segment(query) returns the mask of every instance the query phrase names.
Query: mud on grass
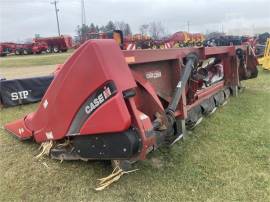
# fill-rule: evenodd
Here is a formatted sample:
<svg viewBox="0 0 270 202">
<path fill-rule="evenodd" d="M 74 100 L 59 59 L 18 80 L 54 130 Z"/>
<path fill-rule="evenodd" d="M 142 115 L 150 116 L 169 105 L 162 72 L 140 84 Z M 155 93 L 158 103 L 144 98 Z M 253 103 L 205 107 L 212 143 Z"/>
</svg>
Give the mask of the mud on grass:
<svg viewBox="0 0 270 202">
<path fill-rule="evenodd" d="M 147 161 L 135 163 L 135 167 L 141 170 L 123 177 L 120 181 L 114 184 L 108 189 L 102 192 L 94 192 L 96 179 L 110 174 L 111 169 L 108 163 L 97 161 L 85 162 L 77 161 L 60 163 L 47 158 L 42 161 L 35 160 L 34 156 L 37 152 L 38 145 L 32 142 L 21 142 L 1 129 L 0 134 L 0 201 L 39 201 L 43 200 L 50 201 L 270 201 L 270 89 L 270 74 L 261 71 L 258 79 L 245 82 L 247 89 L 237 98 L 231 97 L 227 105 L 218 109 L 214 115 L 204 119 L 202 123 L 190 133 L 186 141 L 177 143 L 172 149 L 162 149 L 150 155 Z M 19 118 L 36 109 L 37 104 L 1 110 L 0 125 Z M 47 163 L 48 169 L 43 163 Z"/>
</svg>

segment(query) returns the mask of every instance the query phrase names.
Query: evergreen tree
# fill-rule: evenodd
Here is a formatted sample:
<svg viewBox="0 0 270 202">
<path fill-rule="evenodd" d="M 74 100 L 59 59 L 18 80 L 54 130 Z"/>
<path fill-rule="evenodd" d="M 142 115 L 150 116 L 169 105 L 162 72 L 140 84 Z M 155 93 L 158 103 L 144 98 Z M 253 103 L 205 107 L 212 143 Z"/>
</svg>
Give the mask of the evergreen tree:
<svg viewBox="0 0 270 202">
<path fill-rule="evenodd" d="M 91 22 L 89 29 L 90 32 L 92 32 L 96 33 L 97 31 L 96 32 L 96 27 L 93 22 L 92 24 Z"/>
<path fill-rule="evenodd" d="M 105 27 L 105 30 L 106 32 L 111 31 L 116 29 L 116 28 L 113 22 L 111 21 L 109 21 Z"/>
</svg>

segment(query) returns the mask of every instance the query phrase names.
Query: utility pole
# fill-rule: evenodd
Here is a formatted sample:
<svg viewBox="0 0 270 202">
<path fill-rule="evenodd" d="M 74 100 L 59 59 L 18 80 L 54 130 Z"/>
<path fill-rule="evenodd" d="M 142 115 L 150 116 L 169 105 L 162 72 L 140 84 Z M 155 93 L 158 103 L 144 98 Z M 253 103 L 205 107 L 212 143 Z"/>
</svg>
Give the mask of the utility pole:
<svg viewBox="0 0 270 202">
<path fill-rule="evenodd" d="M 84 0 L 81 0 L 81 17 L 82 23 L 81 21 L 82 25 L 83 28 L 83 24 L 84 26 L 86 22 L 84 21 L 86 21 L 85 10 Z"/>
<path fill-rule="evenodd" d="M 224 33 L 224 28 L 223 24 L 221 25 L 222 33 Z"/>
<path fill-rule="evenodd" d="M 59 37 L 60 35 L 60 31 L 59 20 L 58 15 L 59 9 L 57 7 L 58 0 L 53 0 L 55 1 L 51 2 L 51 4 L 54 4 L 56 16 L 57 24 L 58 32 Z"/>
<path fill-rule="evenodd" d="M 190 26 L 190 22 L 188 20 L 187 22 L 187 32 L 189 33 Z"/>
</svg>

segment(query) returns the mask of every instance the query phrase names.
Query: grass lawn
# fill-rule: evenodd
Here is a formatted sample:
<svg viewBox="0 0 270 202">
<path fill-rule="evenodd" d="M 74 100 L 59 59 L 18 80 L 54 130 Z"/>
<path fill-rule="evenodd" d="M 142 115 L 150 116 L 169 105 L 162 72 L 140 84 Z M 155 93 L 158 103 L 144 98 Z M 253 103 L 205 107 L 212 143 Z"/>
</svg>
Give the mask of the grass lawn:
<svg viewBox="0 0 270 202">
<path fill-rule="evenodd" d="M 98 161 L 86 162 L 78 161 L 61 163 L 47 158 L 40 162 L 33 157 L 38 153 L 38 145 L 32 142 L 20 142 L 0 128 L 0 201 L 168 201 L 266 201 L 270 201 L 270 72 L 261 71 L 258 78 L 244 82 L 246 89 L 239 97 L 231 97 L 227 105 L 220 108 L 213 116 L 206 118 L 196 129 L 192 131 L 184 142 L 180 142 L 170 149 L 162 149 L 150 155 L 148 160 L 136 163 L 135 167 L 140 171 L 124 176 L 121 180 L 102 192 L 93 191 L 97 178 L 104 177 L 111 173 L 111 169 L 108 163 Z M 36 104 L 0 110 L 0 126 L 10 121 L 20 118 L 37 108 Z M 46 162 L 48 168 L 42 163 Z"/>
<path fill-rule="evenodd" d="M 4 76 L 7 79 L 12 79 L 23 78 L 32 77 L 43 76 L 48 75 L 55 71 L 55 70 L 57 67 L 57 65 L 44 65 L 40 66 L 35 66 L 17 67 L 0 67 L 0 75 Z"/>
<path fill-rule="evenodd" d="M 33 55 L 29 55 L 23 56 L 25 55 L 19 56 L 14 56 L 0 57 L 0 68 L 3 67 L 21 67 L 34 66 L 49 65 L 60 64 L 64 62 L 71 54 L 73 50 L 68 51 L 70 52 L 64 53 L 49 54 Z"/>
</svg>

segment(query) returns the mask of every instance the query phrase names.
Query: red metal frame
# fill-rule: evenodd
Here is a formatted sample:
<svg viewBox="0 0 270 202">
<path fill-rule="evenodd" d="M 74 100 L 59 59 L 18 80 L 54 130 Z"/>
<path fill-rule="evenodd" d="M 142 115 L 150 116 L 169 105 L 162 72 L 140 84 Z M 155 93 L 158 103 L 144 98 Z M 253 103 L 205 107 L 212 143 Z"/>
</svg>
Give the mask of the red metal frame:
<svg viewBox="0 0 270 202">
<path fill-rule="evenodd" d="M 37 111 L 21 120 L 5 125 L 6 129 L 22 139 L 33 137 L 37 142 L 43 142 L 49 140 L 59 140 L 69 137 L 75 137 L 78 135 L 86 135 L 101 134 L 107 132 L 120 132 L 130 127 L 136 130 L 140 134 L 141 147 L 139 153 L 133 158 L 140 159 L 145 159 L 148 152 L 158 147 L 157 135 L 149 135 L 149 132 L 153 131 L 153 122 L 159 115 L 163 121 L 167 119 L 165 110 L 173 98 L 175 88 L 179 82 L 180 76 L 184 69 L 184 64 L 187 59 L 186 56 L 191 53 L 194 53 L 202 60 L 212 57 L 219 58 L 224 69 L 224 80 L 204 89 L 199 88 L 198 85 L 190 83 L 183 94 L 177 109 L 174 115 L 178 118 L 184 120 L 187 116 L 187 112 L 199 104 L 203 101 L 226 87 L 235 87 L 239 85 L 240 75 L 239 67 L 236 54 L 236 47 L 187 48 L 160 50 L 121 51 L 119 47 L 114 40 L 90 40 L 82 45 L 59 70 L 56 77 L 50 86 L 43 99 Z M 89 101 L 89 97 L 94 96 L 97 90 L 109 82 L 113 82 L 117 90 L 113 97 L 99 106 L 98 100 L 95 105 Z M 82 112 L 82 117 L 85 117 L 84 109 L 85 104 L 94 106 L 99 108 L 89 117 L 86 117 L 85 121 L 76 133 L 69 133 L 76 117 Z M 255 71 L 253 56 L 249 54 L 248 47 L 242 46 L 248 60 L 247 68 L 251 71 Z M 137 93 L 132 97 L 124 97 L 123 93 L 132 90 Z M 195 94 L 191 97 L 187 95 L 191 88 Z"/>
<path fill-rule="evenodd" d="M 238 82 L 237 77 L 233 76 L 238 72 L 231 68 L 230 60 L 234 60 L 236 56 L 235 55 L 235 47 L 209 47 L 205 48 L 186 48 L 178 49 L 156 50 L 146 50 L 142 51 L 138 50 L 134 51 L 123 51 L 126 60 L 129 64 L 130 68 L 134 71 L 141 74 L 141 79 L 148 70 L 153 72 L 158 71 L 163 71 L 161 79 L 152 79 L 148 80 L 144 78 L 145 82 L 155 87 L 155 90 L 149 91 L 149 92 L 153 98 L 157 94 L 161 97 L 168 102 L 170 102 L 174 87 L 178 81 L 179 77 L 179 72 L 182 70 L 176 65 L 179 58 L 184 58 L 188 54 L 192 52 L 198 54 L 201 59 L 205 59 L 214 56 L 219 56 L 223 60 L 225 77 L 225 81 L 227 85 L 236 85 Z M 193 105 L 184 105 L 182 100 L 176 115 L 182 118 L 186 117 L 185 116 L 185 111 L 187 111 L 192 107 L 200 103 L 205 99 L 210 96 L 224 87 L 224 82 L 222 82 L 203 90 L 195 95 L 196 99 Z M 171 67 L 174 62 L 173 68 L 171 68 L 174 73 L 164 72 L 164 67 L 167 67 L 167 71 Z M 170 95 L 164 96 L 161 95 L 160 91 L 164 91 L 169 92 Z M 169 80 L 173 83 L 168 86 Z M 161 63 L 161 67 L 157 66 Z M 167 76 L 172 75 L 171 78 Z M 144 104 L 147 106 L 147 103 Z"/>
</svg>

